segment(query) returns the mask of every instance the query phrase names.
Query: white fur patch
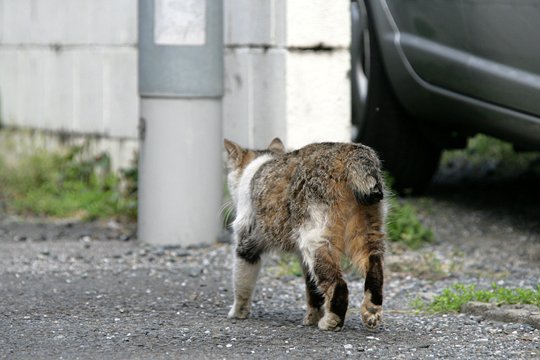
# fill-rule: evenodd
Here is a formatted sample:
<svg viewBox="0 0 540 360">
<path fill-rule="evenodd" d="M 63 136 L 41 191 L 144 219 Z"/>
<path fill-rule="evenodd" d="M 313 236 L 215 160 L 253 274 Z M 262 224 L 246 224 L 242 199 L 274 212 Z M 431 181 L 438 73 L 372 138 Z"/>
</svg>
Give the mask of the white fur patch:
<svg viewBox="0 0 540 360">
<path fill-rule="evenodd" d="M 322 246 L 328 243 L 328 240 L 323 237 L 324 231 L 327 225 L 327 206 L 316 205 L 314 206 L 310 206 L 308 210 L 310 217 L 299 229 L 298 247 L 302 255 L 304 263 L 308 266 L 310 273 L 314 275 L 315 252 Z"/>
<path fill-rule="evenodd" d="M 257 278 L 261 267 L 262 261 L 259 261 L 255 264 L 251 264 L 239 257 L 235 256 L 233 272 L 233 281 L 235 298 L 234 303 L 228 315 L 229 318 L 246 318 L 249 314 L 251 307 L 251 301 Z"/>
<path fill-rule="evenodd" d="M 237 215 L 235 220 L 233 223 L 233 230 L 237 233 L 243 226 L 248 226 L 251 220 L 252 212 L 251 182 L 253 178 L 262 165 L 274 158 L 269 153 L 258 157 L 248 164 L 244 170 L 238 182 L 238 186 L 236 188 L 236 193 L 234 197 Z"/>
</svg>

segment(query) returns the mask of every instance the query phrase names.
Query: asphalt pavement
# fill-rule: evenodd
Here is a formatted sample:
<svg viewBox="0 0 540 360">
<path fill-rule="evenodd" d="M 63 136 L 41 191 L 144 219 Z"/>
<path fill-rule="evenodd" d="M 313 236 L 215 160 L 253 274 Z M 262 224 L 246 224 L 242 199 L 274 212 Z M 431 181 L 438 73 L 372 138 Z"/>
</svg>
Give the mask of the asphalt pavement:
<svg viewBox="0 0 540 360">
<path fill-rule="evenodd" d="M 424 314 L 416 312 L 410 302 L 418 298 L 428 300 L 456 282 L 486 287 L 493 283 L 511 287 L 536 287 L 540 282 L 540 265 L 539 209 L 535 197 L 538 193 L 519 185 L 468 186 L 461 188 L 443 185 L 434 188 L 426 197 L 410 200 L 419 210 L 423 221 L 435 230 L 437 242 L 415 252 L 390 243 L 386 261 L 386 276 L 384 326 L 379 332 L 368 332 L 361 323 L 359 313 L 363 279 L 353 273 L 348 275 L 351 298 L 344 329 L 339 332 L 327 332 L 301 325 L 305 309 L 303 280 L 290 271 L 275 255 L 267 259 L 256 290 L 251 319 L 240 321 L 225 318 L 232 302 L 231 284 L 232 244 L 219 243 L 203 248 L 154 248 L 136 241 L 133 225 L 127 227 L 113 222 L 89 223 L 19 219 L 5 216 L 0 221 L 0 358 L 9 359 L 275 359 L 340 359 L 344 357 L 398 359 L 446 358 L 463 359 L 540 359 L 540 330 L 533 324 L 514 319 L 494 318 L 482 313 Z"/>
</svg>

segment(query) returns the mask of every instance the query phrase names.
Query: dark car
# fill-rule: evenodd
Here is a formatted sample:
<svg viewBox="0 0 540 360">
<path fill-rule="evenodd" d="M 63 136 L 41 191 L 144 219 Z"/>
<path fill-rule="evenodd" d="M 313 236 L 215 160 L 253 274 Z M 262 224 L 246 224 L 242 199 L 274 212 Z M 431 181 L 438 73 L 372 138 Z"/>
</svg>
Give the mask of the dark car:
<svg viewBox="0 0 540 360">
<path fill-rule="evenodd" d="M 371 146 L 379 152 L 386 168 L 394 178 L 396 188 L 401 191 L 408 189 L 419 191 L 425 189 L 437 167 L 442 149 L 463 147 L 468 137 L 478 133 L 484 133 L 512 143 L 517 150 L 540 150 L 540 1 L 520 0 L 353 0 L 351 4 L 353 37 L 351 46 L 352 70 L 353 122 L 358 130 L 356 140 Z"/>
</svg>

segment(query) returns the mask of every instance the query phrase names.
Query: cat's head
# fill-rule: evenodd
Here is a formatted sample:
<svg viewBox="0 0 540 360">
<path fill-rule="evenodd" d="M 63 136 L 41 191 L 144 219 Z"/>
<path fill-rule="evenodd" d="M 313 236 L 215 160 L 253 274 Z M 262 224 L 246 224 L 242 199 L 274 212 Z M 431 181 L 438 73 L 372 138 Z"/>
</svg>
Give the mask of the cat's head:
<svg viewBox="0 0 540 360">
<path fill-rule="evenodd" d="M 224 144 L 227 155 L 228 184 L 231 195 L 235 196 L 240 179 L 247 166 L 254 160 L 264 155 L 277 156 L 285 153 L 285 148 L 282 142 L 279 138 L 274 138 L 266 150 L 253 150 L 244 148 L 236 143 L 226 139 L 224 140 Z"/>
</svg>

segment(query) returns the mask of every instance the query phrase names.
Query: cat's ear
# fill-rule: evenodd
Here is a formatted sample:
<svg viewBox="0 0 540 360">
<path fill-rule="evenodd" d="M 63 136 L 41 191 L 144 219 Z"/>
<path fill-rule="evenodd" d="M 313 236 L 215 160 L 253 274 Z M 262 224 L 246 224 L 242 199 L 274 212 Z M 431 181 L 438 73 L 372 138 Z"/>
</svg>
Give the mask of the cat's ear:
<svg viewBox="0 0 540 360">
<path fill-rule="evenodd" d="M 237 162 L 242 159 L 244 151 L 244 149 L 239 145 L 227 139 L 224 139 L 224 146 L 230 159 L 235 161 Z"/>
<path fill-rule="evenodd" d="M 274 138 L 268 147 L 268 151 L 269 150 L 275 153 L 281 154 L 285 153 L 285 148 L 282 141 L 278 138 L 276 138 L 278 137 Z"/>
</svg>

